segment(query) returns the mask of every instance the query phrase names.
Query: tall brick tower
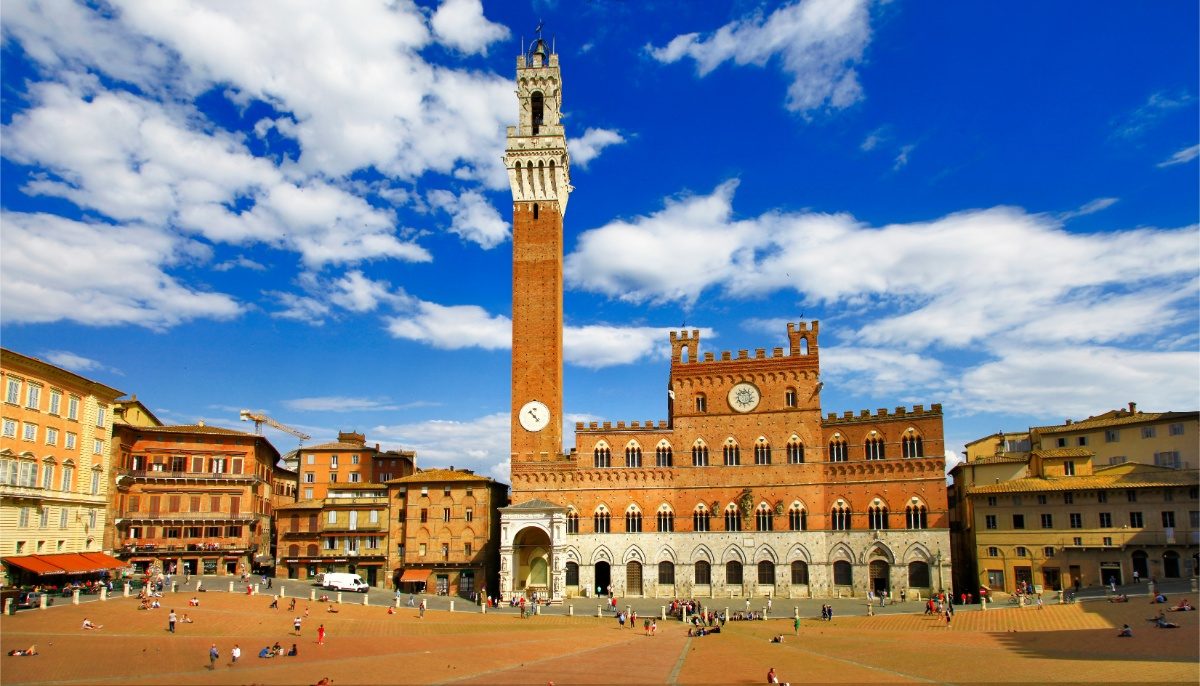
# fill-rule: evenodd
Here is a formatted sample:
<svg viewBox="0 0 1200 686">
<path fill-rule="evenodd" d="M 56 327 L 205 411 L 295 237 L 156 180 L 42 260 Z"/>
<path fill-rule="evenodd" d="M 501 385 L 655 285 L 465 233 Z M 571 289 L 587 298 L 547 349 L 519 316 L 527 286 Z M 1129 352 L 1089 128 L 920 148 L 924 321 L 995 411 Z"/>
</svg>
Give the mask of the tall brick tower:
<svg viewBox="0 0 1200 686">
<path fill-rule="evenodd" d="M 550 53 L 540 36 L 526 53 L 517 58 L 517 95 L 519 106 L 519 125 L 507 129 L 506 161 L 513 198 L 513 264 L 511 458 L 513 472 L 536 468 L 532 462 L 556 459 L 562 452 L 563 306 L 563 221 L 569 192 L 569 159 L 561 121 L 561 82 L 558 55 Z"/>
</svg>

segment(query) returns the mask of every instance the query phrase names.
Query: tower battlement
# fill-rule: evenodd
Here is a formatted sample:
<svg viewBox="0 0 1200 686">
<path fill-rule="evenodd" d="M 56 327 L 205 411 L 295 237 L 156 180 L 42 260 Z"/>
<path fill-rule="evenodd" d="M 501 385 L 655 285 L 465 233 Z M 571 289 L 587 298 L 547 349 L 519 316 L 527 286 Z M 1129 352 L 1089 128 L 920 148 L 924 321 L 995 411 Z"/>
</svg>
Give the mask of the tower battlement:
<svg viewBox="0 0 1200 686">
<path fill-rule="evenodd" d="M 848 424 L 860 422 L 907 418 L 941 417 L 942 413 L 942 405 L 934 402 L 927 411 L 923 405 L 914 405 L 911 410 L 903 406 L 896 407 L 893 413 L 886 408 L 879 408 L 874 412 L 864 409 L 859 411 L 857 415 L 852 411 L 846 411 L 840 416 L 835 413 L 828 413 L 823 423 L 826 426 L 837 424 Z"/>
<path fill-rule="evenodd" d="M 786 355 L 783 347 L 773 347 L 769 356 L 765 348 L 756 348 L 752 358 L 749 350 L 745 349 L 736 351 L 736 357 L 732 351 L 720 351 L 719 357 L 712 352 L 700 353 L 700 330 L 696 329 L 670 332 L 669 336 L 672 349 L 672 364 L 708 363 L 755 359 L 781 358 L 791 356 L 818 356 L 818 344 L 819 322 L 815 320 L 811 322 L 787 323 L 787 333 L 789 344 Z"/>
<path fill-rule="evenodd" d="M 575 427 L 577 433 L 621 431 L 622 432 L 661 432 L 669 429 L 668 421 L 662 420 L 656 421 L 650 420 L 643 422 L 637 420 L 630 422 L 621 421 L 613 422 L 609 421 L 599 422 L 576 422 Z"/>
</svg>

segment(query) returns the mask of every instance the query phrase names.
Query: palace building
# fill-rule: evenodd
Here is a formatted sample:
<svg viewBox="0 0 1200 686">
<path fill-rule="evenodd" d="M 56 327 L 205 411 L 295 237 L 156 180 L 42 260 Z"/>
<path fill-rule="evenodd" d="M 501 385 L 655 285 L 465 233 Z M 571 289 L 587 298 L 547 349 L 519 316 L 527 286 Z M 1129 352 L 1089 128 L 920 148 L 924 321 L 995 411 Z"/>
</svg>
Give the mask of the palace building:
<svg viewBox="0 0 1200 686">
<path fill-rule="evenodd" d="M 561 115 L 562 80 L 558 56 L 539 38 L 517 61 L 518 126 L 508 127 L 506 159 L 513 199 L 513 302 L 511 454 L 512 505 L 500 509 L 500 592 L 504 596 L 537 592 L 553 600 L 610 591 L 625 596 L 826 597 L 880 591 L 937 590 L 950 583 L 950 550 L 941 405 L 822 415 L 818 322 L 788 324 L 786 346 L 718 353 L 701 351 L 699 330 L 672 332 L 667 420 L 576 424 L 576 450 L 563 453 L 563 220 L 570 191 L 569 161 Z"/>
</svg>

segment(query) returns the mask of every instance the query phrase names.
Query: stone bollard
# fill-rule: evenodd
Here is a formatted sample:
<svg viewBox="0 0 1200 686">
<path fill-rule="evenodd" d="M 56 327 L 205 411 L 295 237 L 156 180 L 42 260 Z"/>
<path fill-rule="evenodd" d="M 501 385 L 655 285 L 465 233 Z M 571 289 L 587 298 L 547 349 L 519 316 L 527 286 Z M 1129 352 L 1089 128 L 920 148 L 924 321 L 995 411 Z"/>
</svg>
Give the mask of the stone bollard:
<svg viewBox="0 0 1200 686">
<path fill-rule="evenodd" d="M 199 580 L 196 581 L 195 589 L 194 589 L 197 593 L 201 591 L 202 585 L 202 580 L 197 579 Z"/>
<path fill-rule="evenodd" d="M 488 609 L 488 604 L 486 601 L 480 605 L 481 613 L 482 614 L 486 614 Z"/>
<path fill-rule="evenodd" d="M 794 606 L 794 619 L 799 619 L 800 617 L 800 611 L 798 606 Z"/>
<path fill-rule="evenodd" d="M 362 605 L 367 606 L 370 604 L 369 601 L 369 594 L 365 592 L 364 591 L 362 601 Z"/>
<path fill-rule="evenodd" d="M 597 605 L 596 616 L 597 618 L 601 618 L 603 616 L 602 611 L 602 606 L 598 605 Z"/>
<path fill-rule="evenodd" d="M 541 615 L 542 613 L 542 606 L 539 604 L 535 604 L 533 608 L 535 616 L 536 615 Z"/>
<path fill-rule="evenodd" d="M 455 610 L 455 602 L 456 601 L 453 600 L 449 601 L 449 612 L 453 613 Z"/>
<path fill-rule="evenodd" d="M 131 592 L 131 587 L 129 582 L 124 582 L 123 593 L 124 597 L 129 597 Z"/>
<path fill-rule="evenodd" d="M 12 609 L 14 598 L 9 597 L 4 600 L 4 606 L 3 611 L 4 615 L 8 616 L 13 614 Z"/>
<path fill-rule="evenodd" d="M 314 589 L 310 589 L 310 601 L 316 602 L 316 590 Z"/>
<path fill-rule="evenodd" d="M 681 621 L 686 624 L 689 620 L 687 608 L 681 609 Z"/>
<path fill-rule="evenodd" d="M 574 614 L 573 609 L 573 605 L 568 605 L 568 616 L 573 616 Z"/>
<path fill-rule="evenodd" d="M 723 615 L 726 619 L 727 621 L 730 617 L 729 608 L 727 607 L 725 608 L 724 609 L 724 615 Z"/>
<path fill-rule="evenodd" d="M 1200 583 L 1200 579 L 1196 576 L 1192 576 L 1190 580 L 1190 588 L 1192 592 L 1197 592 L 1198 588 L 1198 583 Z"/>
<path fill-rule="evenodd" d="M 72 595 L 72 604 L 78 605 L 80 601 L 80 592 L 78 589 L 74 589 Z"/>
<path fill-rule="evenodd" d="M 107 587 L 101 587 L 100 592 L 100 601 L 107 601 L 108 597 L 108 591 Z"/>
<path fill-rule="evenodd" d="M 666 620 L 666 606 L 660 606 L 660 619 L 664 621 Z"/>
<path fill-rule="evenodd" d="M 40 609 L 44 610 L 47 609 L 48 603 L 48 598 L 47 594 L 43 593 L 40 596 Z"/>
<path fill-rule="evenodd" d="M 254 584 L 253 587 L 253 595 L 259 595 L 260 591 L 260 585 L 258 584 Z"/>
<path fill-rule="evenodd" d="M 394 599 L 394 608 L 399 609 L 401 604 L 401 599 L 398 595 Z"/>
<path fill-rule="evenodd" d="M 342 593 L 342 591 L 338 591 L 336 595 L 336 603 L 338 604 L 342 604 L 343 600 Z"/>
<path fill-rule="evenodd" d="M 988 601 L 986 597 L 982 597 L 980 603 L 981 601 L 981 607 L 982 611 L 986 612 L 988 608 Z"/>
<path fill-rule="evenodd" d="M 229 594 L 234 592 L 234 580 L 233 582 L 232 580 L 228 582 L 228 590 Z"/>
</svg>

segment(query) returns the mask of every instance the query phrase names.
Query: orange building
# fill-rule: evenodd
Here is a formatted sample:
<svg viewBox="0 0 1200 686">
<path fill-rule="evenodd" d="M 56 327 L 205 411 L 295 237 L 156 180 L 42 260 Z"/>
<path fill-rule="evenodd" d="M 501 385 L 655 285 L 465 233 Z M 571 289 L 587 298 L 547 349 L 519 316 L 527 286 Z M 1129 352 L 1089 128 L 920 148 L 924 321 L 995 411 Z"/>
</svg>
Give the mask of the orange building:
<svg viewBox="0 0 1200 686">
<path fill-rule="evenodd" d="M 466 597 L 496 587 L 498 572 L 499 508 L 507 503 L 507 487 L 489 478 L 452 468 L 424 470 L 387 482 L 392 511 L 389 535 L 391 542 L 389 557 L 395 588 L 413 591 L 428 590 L 443 595 L 460 595 Z"/>
<path fill-rule="evenodd" d="M 325 499 L 330 488 L 345 485 L 380 483 L 412 474 L 415 468 L 416 453 L 409 451 L 381 451 L 378 443 L 368 448 L 364 434 L 352 432 L 339 432 L 337 441 L 299 449 L 298 480 L 298 496 L 301 501 Z"/>
<path fill-rule="evenodd" d="M 387 580 L 388 531 L 390 514 L 387 487 L 379 483 L 330 484 L 326 497 L 320 500 L 305 500 L 281 507 L 277 512 L 277 553 L 276 576 L 292 579 L 313 579 L 319 574 L 330 572 L 358 573 L 372 586 L 384 587 Z"/>
<path fill-rule="evenodd" d="M 117 466 L 113 540 L 119 545 L 117 555 L 143 571 L 158 561 L 166 571 L 213 574 L 235 574 L 270 564 L 275 466 L 281 455 L 264 437 L 202 424 L 185 426 L 139 426 L 119 424 L 114 427 L 114 444 Z"/>
<path fill-rule="evenodd" d="M 558 57 L 539 39 L 517 62 L 518 126 L 508 127 L 506 159 L 513 199 L 512 505 L 502 509 L 500 586 L 502 594 L 539 592 L 553 599 L 610 590 L 630 596 L 828 596 L 908 589 L 935 590 L 950 582 L 950 554 L 941 405 L 822 415 L 818 323 L 787 325 L 787 347 L 702 354 L 699 331 L 673 333 L 667 420 L 576 425 L 576 452 L 562 453 L 562 231 L 569 186 L 569 161 L 561 118 L 562 83 Z"/>
<path fill-rule="evenodd" d="M 80 553 L 115 562 L 100 552 L 111 547 L 105 545 L 102 534 L 106 524 L 111 476 L 110 455 L 113 405 L 122 392 L 44 361 L 5 349 L 0 351 L 0 372 L 4 393 L 0 407 L 0 553 L 5 563 L 0 574 L 0 585 L 9 585 L 18 579 L 54 583 L 104 569 Z"/>
</svg>

